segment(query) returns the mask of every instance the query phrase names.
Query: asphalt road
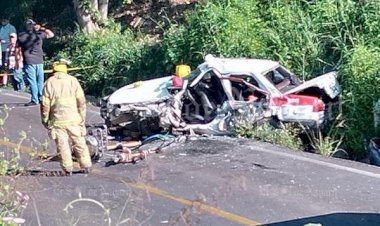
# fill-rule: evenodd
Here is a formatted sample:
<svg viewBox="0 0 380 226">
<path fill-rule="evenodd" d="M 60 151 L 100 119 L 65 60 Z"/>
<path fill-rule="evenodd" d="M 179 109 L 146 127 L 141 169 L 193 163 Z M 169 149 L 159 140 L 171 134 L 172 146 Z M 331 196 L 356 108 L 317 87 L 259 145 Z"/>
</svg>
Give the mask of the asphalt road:
<svg viewBox="0 0 380 226">
<path fill-rule="evenodd" d="M 26 219 L 28 225 L 219 225 L 303 225 L 307 223 L 319 223 L 325 226 L 380 225 L 380 168 L 360 163 L 293 151 L 266 143 L 223 137 L 205 138 L 199 137 L 176 143 L 164 149 L 162 153 L 149 155 L 148 159 L 134 164 L 123 164 L 108 166 L 109 156 L 105 156 L 100 162 L 95 164 L 93 172 L 88 175 L 76 174 L 71 177 L 20 176 L 16 180 L 16 190 L 28 194 L 31 198 L 21 216 Z M 49 144 L 46 149 L 50 154 L 55 154 L 54 145 L 48 138 L 45 130 L 40 124 L 39 107 L 24 107 L 20 104 L 29 102 L 29 95 L 0 89 L 0 104 L 7 104 L 9 115 L 0 134 L 10 140 L 1 141 L 1 149 L 5 155 L 20 141 L 21 136 L 20 131 L 25 131 L 26 137 L 22 143 L 22 152 L 45 149 L 43 143 Z M 29 167 L 41 167 L 48 170 L 60 169 L 58 162 L 43 162 L 39 160 L 24 162 Z M 96 107 L 88 107 L 88 124 L 101 121 Z M 161 144 L 157 142 L 150 145 Z"/>
</svg>

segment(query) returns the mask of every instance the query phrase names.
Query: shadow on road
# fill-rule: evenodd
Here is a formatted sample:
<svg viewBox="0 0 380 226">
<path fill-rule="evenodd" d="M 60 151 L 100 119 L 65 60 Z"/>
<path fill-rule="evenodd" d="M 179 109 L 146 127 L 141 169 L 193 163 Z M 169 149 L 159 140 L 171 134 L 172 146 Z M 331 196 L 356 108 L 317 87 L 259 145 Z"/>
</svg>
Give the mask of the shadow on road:
<svg viewBox="0 0 380 226">
<path fill-rule="evenodd" d="M 313 216 L 314 217 L 303 218 L 292 220 L 267 224 L 265 226 L 300 226 L 312 223 L 316 225 L 321 224 L 319 225 L 326 226 L 366 226 L 380 226 L 380 214 L 376 213 L 332 213 L 332 214 Z"/>
</svg>

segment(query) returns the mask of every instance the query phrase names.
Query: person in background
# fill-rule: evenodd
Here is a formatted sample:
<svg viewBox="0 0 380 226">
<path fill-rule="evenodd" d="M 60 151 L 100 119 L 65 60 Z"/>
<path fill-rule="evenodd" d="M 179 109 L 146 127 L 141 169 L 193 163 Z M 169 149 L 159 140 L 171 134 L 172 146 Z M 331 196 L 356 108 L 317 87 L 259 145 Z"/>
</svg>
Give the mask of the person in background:
<svg viewBox="0 0 380 226">
<path fill-rule="evenodd" d="M 86 99 L 82 87 L 75 77 L 67 74 L 67 67 L 68 61 L 64 60 L 61 60 L 53 64 L 53 75 L 47 79 L 44 86 L 41 107 L 41 119 L 42 123 L 48 131 L 50 137 L 55 141 L 60 162 L 61 167 L 68 176 L 72 174 L 73 167 L 72 148 L 78 160 L 83 173 L 88 173 L 92 163 L 88 147 L 85 140 L 86 130 L 85 126 L 86 108 Z"/>
<path fill-rule="evenodd" d="M 16 33 L 16 30 L 14 26 L 9 23 L 9 17 L 5 16 L 2 16 L 0 20 L 1 24 L 0 31 L 1 53 L 1 65 L 2 71 L 6 71 L 5 70 L 6 51 L 9 45 L 9 37 L 11 33 Z M 6 85 L 8 80 L 6 75 L 4 75 L 1 77 L 1 85 Z"/>
<path fill-rule="evenodd" d="M 5 60 L 5 66 L 8 72 L 14 75 L 10 77 L 12 78 L 12 84 L 15 91 L 23 91 L 24 84 L 23 73 L 23 62 L 22 51 L 17 42 L 17 34 L 15 33 L 11 33 L 9 39 L 9 45 L 6 51 Z"/>
<path fill-rule="evenodd" d="M 31 101 L 24 106 L 29 106 L 38 105 L 41 100 L 44 83 L 44 70 L 43 72 L 44 53 L 42 48 L 44 39 L 54 38 L 54 33 L 50 30 L 38 24 L 31 19 L 28 19 L 25 23 L 25 30 L 19 33 L 18 41 L 20 46 L 22 50 L 24 61 L 24 70 L 26 74 L 26 77 L 30 87 L 31 97 Z"/>
</svg>

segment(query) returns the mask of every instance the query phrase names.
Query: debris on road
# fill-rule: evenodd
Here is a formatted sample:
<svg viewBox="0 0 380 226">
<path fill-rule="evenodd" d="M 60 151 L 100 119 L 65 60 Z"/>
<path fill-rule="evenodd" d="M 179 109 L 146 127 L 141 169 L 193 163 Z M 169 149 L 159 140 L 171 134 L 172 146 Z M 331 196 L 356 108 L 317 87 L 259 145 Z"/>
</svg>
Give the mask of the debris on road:
<svg viewBox="0 0 380 226">
<path fill-rule="evenodd" d="M 127 149 L 122 152 L 118 153 L 113 159 L 114 163 L 135 163 L 138 161 L 146 159 L 148 156 L 148 154 L 156 153 L 160 153 L 162 151 L 158 148 L 153 148 L 155 149 L 147 150 L 140 150 L 140 151 L 136 153 L 132 153 L 131 149 Z"/>
<path fill-rule="evenodd" d="M 108 134 L 109 132 L 107 126 L 103 124 L 93 124 L 89 125 L 86 125 L 87 133 L 86 138 L 85 136 L 87 147 L 88 145 L 89 149 L 92 159 L 100 159 L 103 155 L 108 149 L 108 141 L 109 139 Z"/>
<path fill-rule="evenodd" d="M 140 146 L 142 144 L 141 141 L 124 141 L 114 144 L 110 144 L 107 146 L 107 150 L 114 150 L 126 148 L 132 148 Z"/>
<path fill-rule="evenodd" d="M 130 137 L 121 136 L 121 134 L 117 134 L 118 140 L 114 137 L 109 135 L 110 132 L 105 124 L 96 124 L 92 125 L 87 125 L 87 131 L 86 140 L 89 147 L 92 158 L 95 161 L 99 161 L 105 154 L 108 156 L 112 155 L 112 161 L 114 164 L 123 163 L 135 163 L 142 160 L 146 159 L 149 154 L 156 153 L 161 153 L 161 149 L 164 145 L 167 140 L 173 140 L 175 137 L 169 134 L 156 134 L 145 139 L 141 141 L 139 140 L 131 140 Z M 141 149 L 142 146 L 156 140 L 162 140 L 163 142 L 157 147 L 146 149 Z"/>
<path fill-rule="evenodd" d="M 120 151 L 113 156 L 113 161 L 115 164 L 122 163 L 135 163 L 142 160 L 147 159 L 148 155 L 155 153 L 157 154 L 162 152 L 162 148 L 166 147 L 175 142 L 175 137 L 171 135 L 167 134 L 157 134 L 140 141 L 134 141 L 124 142 L 125 146 L 123 143 L 119 143 L 113 151 Z M 160 145 L 145 149 L 141 147 L 156 140 L 164 141 Z M 169 140 L 170 141 L 167 145 L 165 142 Z M 114 145 L 109 147 L 115 147 Z"/>
</svg>

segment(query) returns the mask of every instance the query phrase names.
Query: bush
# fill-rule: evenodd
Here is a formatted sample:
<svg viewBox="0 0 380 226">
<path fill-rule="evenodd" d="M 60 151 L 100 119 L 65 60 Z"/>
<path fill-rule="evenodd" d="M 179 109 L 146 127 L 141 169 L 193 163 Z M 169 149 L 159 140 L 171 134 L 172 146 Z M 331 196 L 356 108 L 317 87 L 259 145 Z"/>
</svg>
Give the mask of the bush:
<svg viewBox="0 0 380 226">
<path fill-rule="evenodd" d="M 204 55 L 208 53 L 212 53 L 220 56 L 237 57 L 260 57 L 264 56 L 265 48 L 265 44 L 262 33 L 263 23 L 258 16 L 259 9 L 255 1 L 233 0 L 224 0 L 220 1 L 207 1 L 203 4 L 198 5 L 194 10 L 186 12 L 184 24 L 173 24 L 165 33 L 162 45 L 166 60 L 173 63 L 182 62 L 188 63 L 195 66 L 201 62 Z"/>
<path fill-rule="evenodd" d="M 373 108 L 374 104 L 380 97 L 380 91 L 377 87 L 380 81 L 380 65 L 377 63 L 380 56 L 380 48 L 369 45 L 359 44 L 351 50 L 351 51 L 346 64 L 342 66 L 341 78 L 343 90 L 342 97 L 343 105 L 343 116 L 346 122 L 344 130 L 342 132 L 345 136 L 345 145 L 350 148 L 357 157 L 363 157 L 364 154 L 363 149 L 363 143 L 364 139 L 376 135 L 373 120 Z"/>
<path fill-rule="evenodd" d="M 270 5 L 265 13 L 265 31 L 261 33 L 267 40 L 267 56 L 270 58 L 275 59 L 281 62 L 290 69 L 299 74 L 302 79 L 310 79 L 312 73 L 320 70 L 324 66 L 322 58 L 323 58 L 323 45 L 322 41 L 317 30 L 317 24 L 313 23 L 312 15 L 302 8 L 301 2 L 295 1 L 278 1 Z"/>
<path fill-rule="evenodd" d="M 306 127 L 300 123 L 299 127 L 301 128 L 302 133 L 301 133 L 304 140 L 305 146 L 306 151 L 310 151 L 316 153 L 329 157 L 335 157 L 348 158 L 348 154 L 342 147 L 344 136 L 337 128 L 342 128 L 344 124 L 344 120 L 340 114 L 333 120 L 332 120 L 330 124 L 325 126 L 322 128 L 312 128 Z"/>
<path fill-rule="evenodd" d="M 77 33 L 69 43 L 64 50 L 59 53 L 59 57 L 64 57 L 70 59 L 73 63 L 73 65 L 81 67 L 92 66 L 94 67 L 86 70 L 80 71 L 80 78 L 87 93 L 94 94 L 98 96 L 103 96 L 109 94 L 109 92 L 132 80 L 136 79 L 139 75 L 139 71 L 132 67 L 131 65 L 135 65 L 139 60 L 142 54 L 144 42 L 139 40 L 132 32 L 128 30 L 121 32 L 117 29 L 111 29 L 93 34 Z M 112 90 L 107 89 L 108 87 Z"/>
<path fill-rule="evenodd" d="M 300 150 L 302 145 L 302 141 L 298 136 L 298 131 L 287 125 L 281 124 L 280 128 L 275 128 L 268 123 L 256 124 L 250 124 L 243 122 L 239 122 L 235 129 L 235 135 L 238 137 L 242 137 L 251 138 L 270 143 L 279 145 L 295 150 Z"/>
<path fill-rule="evenodd" d="M 310 144 L 315 151 L 315 152 L 324 156 L 330 157 L 334 155 L 339 149 L 339 147 L 342 143 L 342 139 L 338 140 L 334 137 L 327 135 L 323 135 L 321 131 L 317 131 L 308 131 L 309 133 L 308 135 L 310 140 Z"/>
</svg>

